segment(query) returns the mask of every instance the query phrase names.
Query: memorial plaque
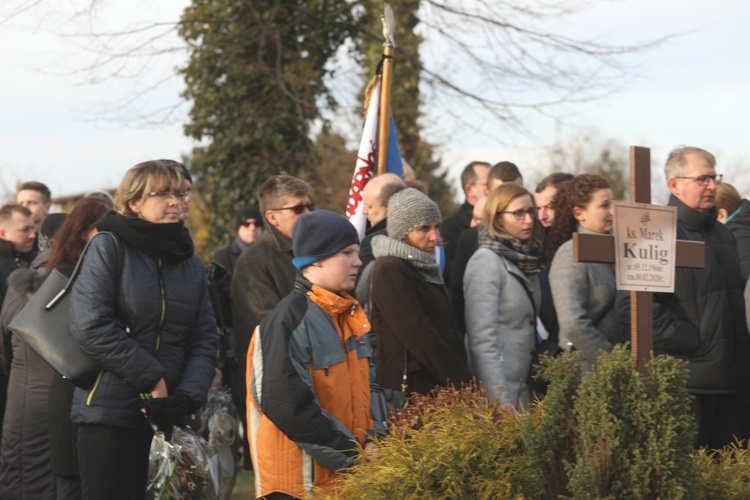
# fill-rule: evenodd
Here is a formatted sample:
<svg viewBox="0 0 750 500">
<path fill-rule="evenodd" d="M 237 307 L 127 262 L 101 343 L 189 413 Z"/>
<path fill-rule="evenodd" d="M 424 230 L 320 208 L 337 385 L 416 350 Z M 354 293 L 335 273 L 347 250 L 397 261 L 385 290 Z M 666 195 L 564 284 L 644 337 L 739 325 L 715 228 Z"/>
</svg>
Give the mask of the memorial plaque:
<svg viewBox="0 0 750 500">
<path fill-rule="evenodd" d="M 620 290 L 674 293 L 676 261 L 676 222 L 677 212 L 676 207 L 628 202 L 614 202 L 614 230 L 616 287 Z"/>
</svg>

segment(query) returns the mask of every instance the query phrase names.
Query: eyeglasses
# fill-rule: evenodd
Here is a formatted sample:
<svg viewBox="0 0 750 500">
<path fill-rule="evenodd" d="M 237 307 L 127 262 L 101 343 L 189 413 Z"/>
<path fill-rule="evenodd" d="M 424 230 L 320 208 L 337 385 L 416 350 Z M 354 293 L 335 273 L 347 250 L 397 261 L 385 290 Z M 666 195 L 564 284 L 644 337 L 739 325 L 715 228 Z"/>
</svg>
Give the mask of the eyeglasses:
<svg viewBox="0 0 750 500">
<path fill-rule="evenodd" d="M 306 210 L 313 212 L 314 208 L 314 204 L 310 203 L 311 204 L 303 204 L 290 207 L 284 207 L 275 209 L 271 209 L 276 211 L 283 210 L 292 210 L 295 214 L 300 215 Z"/>
<path fill-rule="evenodd" d="M 262 227 L 262 225 L 260 222 L 253 220 L 248 220 L 241 223 L 241 226 L 247 228 L 251 226 L 252 225 L 256 227 Z"/>
<path fill-rule="evenodd" d="M 165 201 L 172 197 L 174 197 L 177 201 L 182 202 L 186 201 L 187 193 L 175 193 L 167 191 L 157 191 L 155 192 L 148 192 L 147 196 L 151 197 L 155 197 L 160 200 Z"/>
<path fill-rule="evenodd" d="M 700 186 L 706 186 L 713 180 L 717 186 L 719 184 L 722 182 L 723 174 L 719 174 L 715 175 L 709 175 L 686 177 L 674 177 L 677 179 L 692 179 L 696 181 Z"/>
<path fill-rule="evenodd" d="M 523 221 L 527 214 L 532 220 L 536 218 L 536 207 L 532 207 L 527 209 L 520 209 L 513 211 L 503 211 L 497 212 L 503 214 L 511 214 L 519 221 Z"/>
</svg>

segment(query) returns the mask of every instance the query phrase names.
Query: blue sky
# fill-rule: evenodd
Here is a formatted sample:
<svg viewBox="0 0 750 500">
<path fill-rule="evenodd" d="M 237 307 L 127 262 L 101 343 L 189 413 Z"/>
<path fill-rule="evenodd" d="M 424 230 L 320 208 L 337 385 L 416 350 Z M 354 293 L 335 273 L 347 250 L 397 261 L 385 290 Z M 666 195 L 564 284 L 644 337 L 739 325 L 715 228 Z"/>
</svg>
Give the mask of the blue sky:
<svg viewBox="0 0 750 500">
<path fill-rule="evenodd" d="M 651 148 L 656 170 L 672 147 L 683 143 L 704 147 L 717 155 L 720 169 L 746 194 L 750 194 L 750 180 L 741 167 L 750 168 L 747 118 L 750 114 L 750 67 L 746 53 L 750 43 L 750 3 L 736 0 L 695 1 L 658 1 L 632 0 L 617 2 L 595 2 L 593 7 L 564 27 L 572 33 L 614 37 L 617 41 L 632 42 L 677 33 L 683 33 L 662 46 L 626 59 L 637 69 L 621 91 L 598 101 L 567 108 L 560 122 L 529 116 L 527 126 L 534 131 L 535 138 L 512 135 L 490 122 L 481 124 L 487 134 L 455 134 L 447 129 L 434 128 L 444 162 L 454 180 L 464 164 L 473 159 L 516 161 L 531 181 L 538 178 L 542 146 L 593 129 L 600 137 Z M 58 22 L 63 14 L 49 11 L 25 14 L 0 25 L 1 63 L 0 93 L 0 197 L 5 197 L 18 180 L 39 180 L 48 184 L 55 194 L 67 194 L 116 185 L 126 169 L 141 160 L 178 156 L 191 150 L 192 143 L 182 136 L 181 119 L 188 107 L 172 121 L 149 127 L 123 116 L 119 122 L 96 120 L 97 110 L 128 95 L 134 82 L 108 82 L 97 85 L 82 84 L 80 75 L 70 75 L 68 70 L 85 64 L 87 56 L 73 45 L 81 42 L 58 36 L 71 28 Z M 106 6 L 100 11 L 102 25 L 115 28 L 135 15 L 176 18 L 186 1 L 127 3 L 120 12 Z M 178 77 L 151 98 L 151 106 L 177 102 L 182 83 Z M 181 61 L 177 57 L 159 68 L 167 75 Z M 10 4 L 21 0 L 5 0 L 0 8 L 1 17 Z"/>
</svg>

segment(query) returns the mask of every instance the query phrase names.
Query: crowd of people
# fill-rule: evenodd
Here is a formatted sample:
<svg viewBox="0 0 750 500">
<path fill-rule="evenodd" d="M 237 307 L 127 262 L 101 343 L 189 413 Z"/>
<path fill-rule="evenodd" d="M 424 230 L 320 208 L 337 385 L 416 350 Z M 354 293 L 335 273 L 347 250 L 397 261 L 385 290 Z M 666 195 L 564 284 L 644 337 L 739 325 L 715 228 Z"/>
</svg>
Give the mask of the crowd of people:
<svg viewBox="0 0 750 500">
<path fill-rule="evenodd" d="M 137 164 L 126 173 L 113 198 L 99 191 L 82 198 L 68 214 L 50 214 L 51 192 L 38 181 L 21 184 L 15 202 L 0 207 L 0 290 L 2 440 L 0 447 L 0 498 L 142 498 L 145 491 L 150 444 L 155 430 L 185 424 L 201 407 L 211 387 L 228 385 L 243 419 L 245 466 L 254 470 L 256 496 L 270 499 L 301 498 L 314 488 L 329 490 L 341 471 L 378 453 L 373 438 L 387 434 L 389 413 L 403 405 L 411 393 L 427 394 L 437 386 L 461 386 L 477 380 L 501 409 L 517 417 L 547 389 L 532 378 L 534 360 L 542 352 L 579 350 L 584 358 L 584 377 L 600 355 L 629 340 L 629 294 L 616 290 L 614 264 L 574 262 L 573 232 L 610 234 L 613 226 L 613 194 L 607 179 L 595 174 L 551 173 L 530 192 L 518 167 L 510 162 L 471 162 L 460 176 L 466 202 L 446 218 L 422 186 L 390 173 L 371 178 L 361 195 L 368 226 L 362 242 L 355 227 L 339 214 L 314 208 L 311 187 L 303 180 L 286 174 L 273 175 L 258 188 L 259 206 L 238 209 L 230 244 L 215 252 L 208 267 L 197 257 L 184 221 L 189 217 L 191 177 L 183 165 L 169 159 Z M 677 208 L 677 238 L 705 242 L 705 269 L 677 268 L 674 293 L 654 293 L 654 352 L 685 359 L 698 432 L 694 445 L 718 448 L 749 434 L 750 376 L 743 358 L 750 353 L 747 310 L 750 302 L 750 203 L 717 173 L 714 155 L 697 147 L 680 147 L 671 152 L 664 167 L 671 205 Z M 69 275 L 90 240 L 71 294 L 71 334 L 102 369 L 90 387 L 74 387 L 8 331 L 8 325 L 52 269 Z"/>
</svg>

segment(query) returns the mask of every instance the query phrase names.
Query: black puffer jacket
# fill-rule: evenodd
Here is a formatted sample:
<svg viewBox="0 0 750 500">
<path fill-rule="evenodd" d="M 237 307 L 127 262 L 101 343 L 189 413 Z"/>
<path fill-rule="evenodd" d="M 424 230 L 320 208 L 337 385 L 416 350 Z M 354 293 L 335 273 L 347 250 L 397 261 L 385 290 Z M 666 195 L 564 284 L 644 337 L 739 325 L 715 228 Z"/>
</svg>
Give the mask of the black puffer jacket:
<svg viewBox="0 0 750 500">
<path fill-rule="evenodd" d="M 204 400 L 213 377 L 218 338 L 215 320 L 208 296 L 204 267 L 197 255 L 176 264 L 142 254 L 120 239 L 121 257 L 121 276 L 117 276 L 118 251 L 115 242 L 108 236 L 100 235 L 95 237 L 86 253 L 81 271 L 71 293 L 72 332 L 86 352 L 98 361 L 103 369 L 92 389 L 75 389 L 71 415 L 72 421 L 77 424 L 98 424 L 134 428 L 145 426 L 147 422 L 140 410 L 140 393 L 149 393 L 160 378 L 164 377 L 170 394 L 181 392 L 189 396 L 196 409 Z"/>
<path fill-rule="evenodd" d="M 675 294 L 655 294 L 655 351 L 681 355 L 688 361 L 689 375 L 687 385 L 692 394 L 727 394 L 740 391 L 747 381 L 746 373 L 748 336 L 743 295 L 744 285 L 739 271 L 740 267 L 735 241 L 730 230 L 716 220 L 716 210 L 706 213 L 692 210 L 672 195 L 669 205 L 678 207 L 677 239 L 705 242 L 706 264 L 704 269 L 676 268 Z M 678 345 L 681 352 L 674 352 Z"/>
<path fill-rule="evenodd" d="M 743 199 L 740 205 L 739 210 L 726 224 L 728 228 L 732 231 L 736 239 L 737 247 L 739 255 L 743 280 L 746 282 L 750 276 L 750 201 Z"/>
</svg>

